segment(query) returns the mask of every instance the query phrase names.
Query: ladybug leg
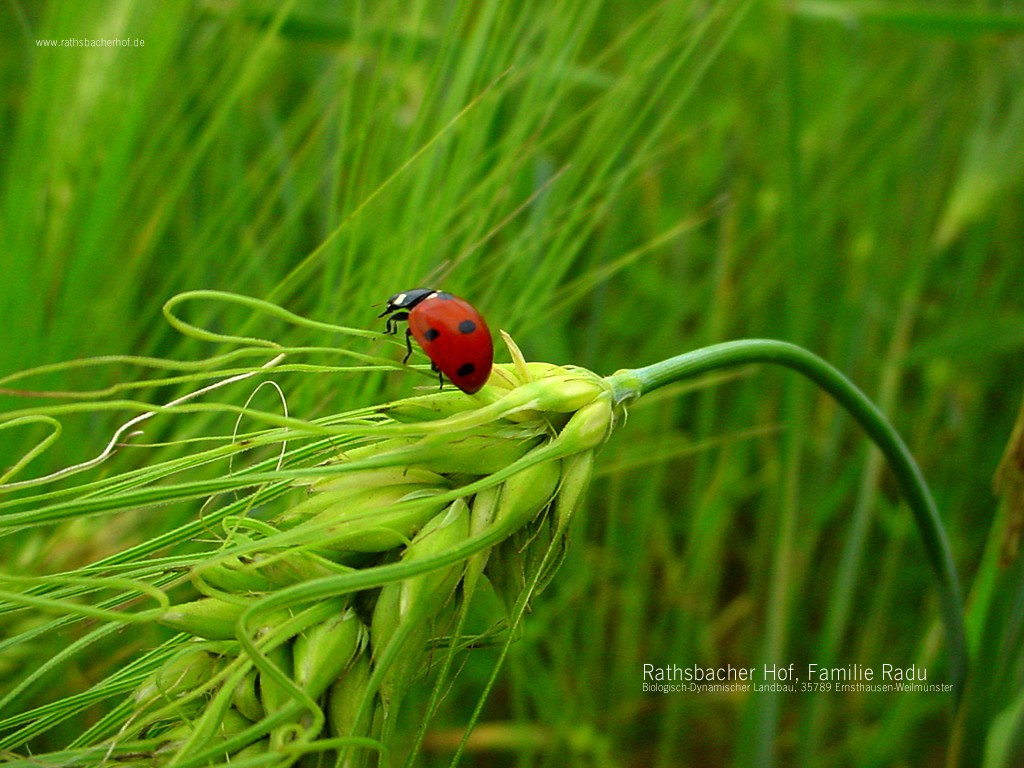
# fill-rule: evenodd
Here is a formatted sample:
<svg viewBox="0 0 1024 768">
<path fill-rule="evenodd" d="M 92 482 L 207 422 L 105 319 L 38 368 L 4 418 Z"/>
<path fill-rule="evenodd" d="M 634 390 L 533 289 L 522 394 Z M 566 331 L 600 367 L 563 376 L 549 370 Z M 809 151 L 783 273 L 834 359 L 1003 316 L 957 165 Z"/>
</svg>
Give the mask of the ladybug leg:
<svg viewBox="0 0 1024 768">
<path fill-rule="evenodd" d="M 443 375 L 441 371 L 436 364 L 432 363 L 431 366 L 431 370 L 438 374 L 439 380 L 439 389 L 443 389 L 444 382 Z"/>
<path fill-rule="evenodd" d="M 397 333 L 398 322 L 408 320 L 409 314 L 408 312 L 402 312 L 387 316 L 385 334 L 393 335 Z"/>
<path fill-rule="evenodd" d="M 410 329 L 406 327 L 406 337 L 407 353 L 403 360 L 403 365 L 407 362 L 410 357 L 412 353 L 412 345 L 411 343 L 412 333 Z"/>
</svg>

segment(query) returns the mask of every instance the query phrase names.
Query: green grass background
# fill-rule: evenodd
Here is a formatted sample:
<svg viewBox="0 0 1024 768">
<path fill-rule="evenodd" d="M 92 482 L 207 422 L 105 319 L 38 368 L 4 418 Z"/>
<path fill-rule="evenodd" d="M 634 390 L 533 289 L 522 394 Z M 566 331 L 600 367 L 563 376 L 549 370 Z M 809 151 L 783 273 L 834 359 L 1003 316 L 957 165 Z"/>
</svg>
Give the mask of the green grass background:
<svg viewBox="0 0 1024 768">
<path fill-rule="evenodd" d="M 1024 6 L 992 2 L 480 2 L 22 2 L 10 0 L 0 10 L 0 378 L 36 366 L 103 354 L 198 360 L 223 349 L 178 333 L 161 317 L 160 306 L 180 290 L 213 288 L 266 298 L 316 320 L 379 330 L 374 304 L 402 289 L 433 283 L 466 297 L 515 338 L 529 359 L 583 365 L 605 375 L 729 338 L 774 337 L 804 345 L 844 370 L 884 409 L 904 436 L 933 486 L 967 590 L 974 673 L 959 719 L 943 694 L 654 694 L 641 692 L 641 665 L 916 664 L 941 683 L 945 665 L 930 576 L 916 533 L 876 455 L 833 403 L 787 373 L 760 369 L 647 397 L 600 455 L 598 475 L 562 571 L 536 603 L 487 707 L 464 765 L 1014 766 L 1022 757 L 1021 567 L 996 568 L 993 475 L 1012 429 L 1024 378 Z M 174 521 L 153 512 L 7 531 L 0 541 L 1 570 L 22 575 L 71 569 L 166 529 Z M 378 370 L 277 375 L 292 414 L 310 418 L 387 399 L 429 382 L 409 372 Z M 314 359 L 343 366 L 344 350 L 401 358 L 384 340 L 344 338 L 261 319 L 215 302 L 195 302 L 180 312 L 204 328 L 340 350 Z M 60 402 L 31 392 L 91 392 L 153 375 L 127 359 L 0 382 L 2 413 Z M 133 410 L 115 406 L 62 415 L 62 438 L 17 477 L 37 476 L 94 456 Z M 180 455 L 211 429 L 211 416 L 161 419 L 101 472 L 113 472 Z M 421 762 L 442 765 L 480 695 L 488 666 L 471 660 L 449 693 Z M 9 683 L 63 640 L 40 637 L 36 645 L 0 649 L 0 673 Z M 0 716 L 86 687 L 95 673 L 88 656 L 61 675 L 62 690 L 35 691 Z M 39 424 L 0 431 L 0 467 L 11 466 L 43 437 Z M 145 47 L 39 47 L 37 39 L 139 38 Z M 131 391 L 132 399 L 162 403 L 190 389 L 172 383 Z"/>
</svg>

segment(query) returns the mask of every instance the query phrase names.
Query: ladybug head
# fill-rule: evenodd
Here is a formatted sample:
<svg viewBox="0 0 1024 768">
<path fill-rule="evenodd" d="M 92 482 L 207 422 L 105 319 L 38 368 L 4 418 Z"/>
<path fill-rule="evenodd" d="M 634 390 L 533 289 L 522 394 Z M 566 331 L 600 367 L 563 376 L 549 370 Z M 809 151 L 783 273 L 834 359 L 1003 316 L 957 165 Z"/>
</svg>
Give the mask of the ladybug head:
<svg viewBox="0 0 1024 768">
<path fill-rule="evenodd" d="M 385 310 L 377 317 L 382 317 L 398 310 L 410 310 L 430 295 L 436 293 L 435 289 L 427 288 L 422 289 L 414 289 L 394 294 L 387 300 Z"/>
</svg>

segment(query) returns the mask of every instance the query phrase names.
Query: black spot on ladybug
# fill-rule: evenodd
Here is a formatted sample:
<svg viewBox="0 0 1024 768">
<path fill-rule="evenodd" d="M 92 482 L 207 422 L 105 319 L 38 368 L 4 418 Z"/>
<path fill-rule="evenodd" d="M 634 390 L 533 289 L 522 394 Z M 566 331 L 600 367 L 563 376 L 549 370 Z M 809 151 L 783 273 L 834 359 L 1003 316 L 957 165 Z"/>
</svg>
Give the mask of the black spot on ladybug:
<svg viewBox="0 0 1024 768">
<path fill-rule="evenodd" d="M 455 374 L 459 377 L 466 377 L 472 374 L 475 370 L 475 366 L 471 363 L 466 363 L 459 367 Z"/>
<path fill-rule="evenodd" d="M 441 335 L 440 331 L 434 328 L 428 328 L 424 334 L 425 340 L 429 341 L 433 341 Z"/>
<path fill-rule="evenodd" d="M 463 334 L 470 334 L 476 331 L 477 327 L 476 323 L 474 321 L 467 319 L 460 321 L 458 328 L 459 332 Z"/>
</svg>

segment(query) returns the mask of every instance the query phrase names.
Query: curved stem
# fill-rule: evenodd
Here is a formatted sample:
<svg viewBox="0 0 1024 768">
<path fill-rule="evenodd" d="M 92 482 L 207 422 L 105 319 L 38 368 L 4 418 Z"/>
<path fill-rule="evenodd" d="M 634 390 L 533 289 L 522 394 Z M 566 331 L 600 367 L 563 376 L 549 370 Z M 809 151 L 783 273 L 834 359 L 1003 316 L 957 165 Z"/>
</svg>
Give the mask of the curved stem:
<svg viewBox="0 0 1024 768">
<path fill-rule="evenodd" d="M 755 363 L 771 363 L 784 366 L 803 374 L 827 392 L 850 413 L 884 455 L 912 511 L 930 563 L 939 581 L 938 588 L 941 614 L 945 625 L 950 661 L 950 674 L 957 700 L 962 693 L 967 671 L 967 652 L 962 610 L 961 589 L 948 539 L 926 481 L 906 445 L 884 415 L 861 390 L 828 362 L 799 346 L 778 340 L 752 339 L 722 343 L 686 353 L 640 369 L 619 371 L 607 379 L 617 403 L 633 399 L 667 384 L 715 370 Z"/>
</svg>

